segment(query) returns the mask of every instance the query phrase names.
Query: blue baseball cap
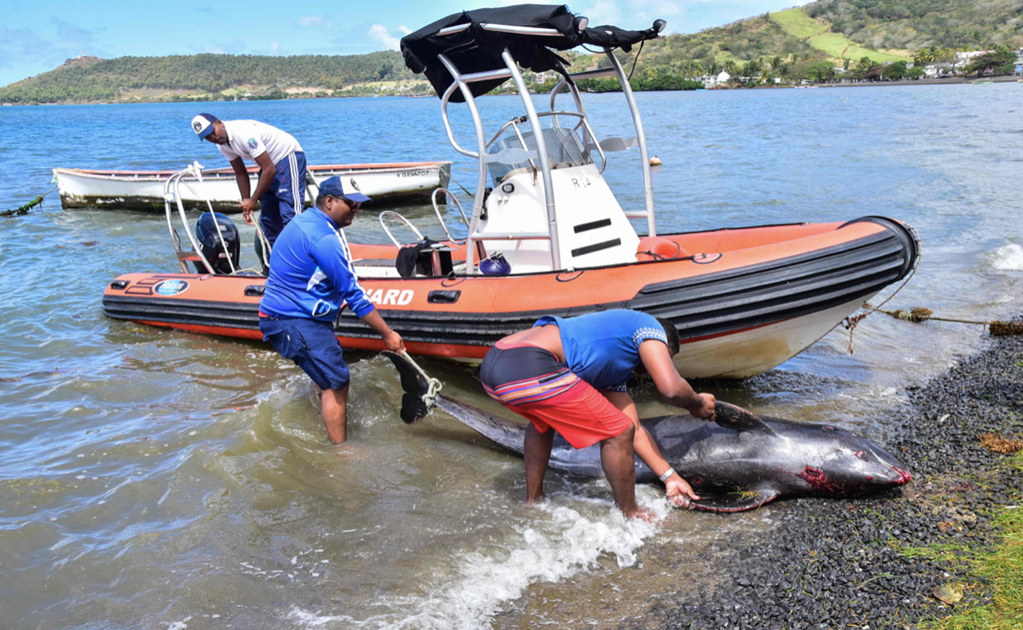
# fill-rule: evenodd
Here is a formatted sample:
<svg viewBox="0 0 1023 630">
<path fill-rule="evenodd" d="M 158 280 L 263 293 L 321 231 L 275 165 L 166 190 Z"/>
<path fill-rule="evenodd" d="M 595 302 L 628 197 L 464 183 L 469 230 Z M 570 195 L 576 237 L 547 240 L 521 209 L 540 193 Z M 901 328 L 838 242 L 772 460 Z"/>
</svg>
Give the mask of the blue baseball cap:
<svg viewBox="0 0 1023 630">
<path fill-rule="evenodd" d="M 195 116 L 192 120 L 192 127 L 201 142 L 214 131 L 213 122 L 217 120 L 217 118 L 207 113 L 203 113 Z"/>
<path fill-rule="evenodd" d="M 353 179 L 350 179 L 350 187 L 355 191 L 346 193 L 341 179 L 337 176 L 333 176 L 319 183 L 318 189 L 320 194 L 325 196 L 328 195 L 344 199 L 347 201 L 355 203 L 372 203 L 372 199 L 359 192 L 358 186 Z"/>
</svg>

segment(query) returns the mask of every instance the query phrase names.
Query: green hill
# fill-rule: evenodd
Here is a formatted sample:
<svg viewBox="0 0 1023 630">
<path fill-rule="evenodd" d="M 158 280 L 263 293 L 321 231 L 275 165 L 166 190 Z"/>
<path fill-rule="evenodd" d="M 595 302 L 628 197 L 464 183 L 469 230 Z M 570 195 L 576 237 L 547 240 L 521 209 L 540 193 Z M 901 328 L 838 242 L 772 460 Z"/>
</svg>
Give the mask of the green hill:
<svg viewBox="0 0 1023 630">
<path fill-rule="evenodd" d="M 337 56 L 293 56 L 289 57 L 203 54 L 191 56 L 143 57 L 124 57 L 106 60 L 70 60 L 57 69 L 0 88 L 0 103 L 46 103 L 72 101 L 195 100 L 233 98 L 237 96 L 283 98 L 288 95 L 329 94 L 358 85 L 384 84 L 413 79 L 397 51 L 384 51 L 361 55 Z"/>
<path fill-rule="evenodd" d="M 883 49 L 905 49 L 913 52 L 926 47 L 936 47 L 973 50 L 1001 46 L 1016 48 L 1023 46 L 1023 0 L 820 0 L 803 8 L 807 15 L 830 23 L 832 32 L 845 34 L 853 41 L 866 46 Z"/>
<path fill-rule="evenodd" d="M 668 73 L 695 76 L 727 70 L 734 75 L 823 80 L 834 66 L 866 72 L 871 66 L 888 62 L 911 61 L 921 49 L 942 49 L 941 56 L 949 57 L 951 51 L 1023 47 L 1023 0 L 820 0 L 805 6 L 762 15 L 692 34 L 676 34 L 648 43 L 636 70 L 648 76 Z"/>
<path fill-rule="evenodd" d="M 803 40 L 813 48 L 821 51 L 831 59 L 848 59 L 859 60 L 865 56 L 877 62 L 897 61 L 907 59 L 910 55 L 874 50 L 852 41 L 845 33 L 835 31 L 832 24 L 824 20 L 814 18 L 801 8 L 794 8 L 770 14 L 770 19 L 776 23 L 789 35 Z"/>
<path fill-rule="evenodd" d="M 949 58 L 954 50 L 1023 47 L 1023 0 L 820 0 L 805 6 L 754 17 L 692 34 L 676 34 L 646 43 L 633 80 L 635 89 L 675 89 L 694 86 L 681 80 L 727 70 L 732 74 L 758 78 L 761 83 L 771 78 L 827 80 L 837 65 L 864 74 L 873 66 L 888 62 L 911 61 L 919 50 L 929 51 L 929 58 Z M 0 88 L 0 103 L 119 102 L 174 100 L 218 100 L 238 98 L 282 98 L 344 95 L 430 93 L 427 83 L 407 70 L 398 51 L 386 51 L 363 55 L 270 57 L 202 54 L 191 56 L 96 58 L 74 59 L 49 72 Z M 568 53 L 575 70 L 607 64 L 599 55 Z M 610 90 L 610 83 L 594 82 L 587 89 Z M 619 56 L 631 67 L 632 54 Z"/>
</svg>

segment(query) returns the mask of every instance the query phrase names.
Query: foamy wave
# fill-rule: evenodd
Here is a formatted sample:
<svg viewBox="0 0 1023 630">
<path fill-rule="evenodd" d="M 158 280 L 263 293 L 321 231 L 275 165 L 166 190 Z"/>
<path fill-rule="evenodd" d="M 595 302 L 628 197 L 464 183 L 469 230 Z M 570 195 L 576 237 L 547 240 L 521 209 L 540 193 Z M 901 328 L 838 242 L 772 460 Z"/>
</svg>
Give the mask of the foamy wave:
<svg viewBox="0 0 1023 630">
<path fill-rule="evenodd" d="M 353 622 L 352 618 L 345 615 L 322 615 L 302 610 L 296 606 L 292 608 L 288 615 L 288 617 L 298 622 L 301 627 L 308 628 L 321 628 L 330 624 L 330 627 L 349 627 Z"/>
<path fill-rule="evenodd" d="M 1023 271 L 1023 246 L 1015 243 L 1011 243 L 998 248 L 991 255 L 991 264 L 994 269 L 1005 271 Z"/>
<path fill-rule="evenodd" d="M 573 500 L 574 507 L 549 503 L 538 508 L 547 518 L 539 516 L 516 529 L 522 536 L 501 554 L 468 553 L 456 559 L 457 574 L 446 587 L 442 585 L 434 596 L 393 599 L 380 602 L 396 612 L 356 622 L 349 617 L 314 614 L 296 608 L 288 615 L 306 628 L 337 627 L 372 629 L 383 628 L 427 630 L 438 629 L 482 630 L 490 627 L 490 621 L 506 603 L 520 597 L 531 583 L 561 581 L 596 566 L 599 558 L 606 554 L 614 556 L 620 567 L 635 565 L 637 551 L 658 529 L 657 525 L 636 519 L 627 519 L 605 501 L 599 506 Z M 646 487 L 637 487 L 637 499 L 641 506 L 662 520 L 671 510 L 660 491 Z"/>
</svg>

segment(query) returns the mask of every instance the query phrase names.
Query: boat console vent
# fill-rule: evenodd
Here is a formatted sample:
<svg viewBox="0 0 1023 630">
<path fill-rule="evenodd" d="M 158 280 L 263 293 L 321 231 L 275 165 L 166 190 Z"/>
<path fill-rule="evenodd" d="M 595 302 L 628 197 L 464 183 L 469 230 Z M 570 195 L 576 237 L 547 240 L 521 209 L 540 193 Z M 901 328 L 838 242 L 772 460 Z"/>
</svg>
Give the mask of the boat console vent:
<svg viewBox="0 0 1023 630">
<path fill-rule="evenodd" d="M 573 257 L 576 257 L 619 246 L 623 243 L 620 238 L 610 240 L 574 249 L 571 252 Z"/>
<path fill-rule="evenodd" d="M 607 218 L 596 221 L 592 221 L 587 223 L 579 224 L 574 226 L 574 231 L 576 234 L 587 231 L 604 227 L 611 226 L 612 222 L 610 218 Z"/>
</svg>

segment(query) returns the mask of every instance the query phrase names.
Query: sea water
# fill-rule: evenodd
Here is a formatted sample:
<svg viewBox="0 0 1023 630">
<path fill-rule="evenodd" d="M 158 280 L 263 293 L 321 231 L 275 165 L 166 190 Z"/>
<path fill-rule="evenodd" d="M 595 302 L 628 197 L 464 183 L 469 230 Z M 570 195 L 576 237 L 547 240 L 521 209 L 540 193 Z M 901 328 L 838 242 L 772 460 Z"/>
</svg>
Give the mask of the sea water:
<svg viewBox="0 0 1023 630">
<path fill-rule="evenodd" d="M 333 447 L 325 439 L 315 389 L 306 376 L 263 344 L 220 339 L 105 319 L 99 304 L 105 284 L 123 272 L 177 270 L 162 214 L 94 209 L 61 212 L 55 194 L 27 216 L 0 219 L 0 323 L 4 332 L 0 367 L 0 626 L 44 628 L 524 628 L 543 624 L 608 627 L 646 612 L 659 594 L 679 588 L 710 588 L 735 536 L 767 530 L 785 513 L 785 503 L 725 518 L 670 511 L 658 485 L 639 488 L 639 501 L 661 517 L 657 524 L 624 520 L 612 507 L 607 483 L 547 474 L 548 504 L 525 508 L 522 464 L 441 412 L 410 428 L 396 418 L 401 392 L 393 367 L 378 355 L 350 353 L 353 381 L 347 446 Z M 886 307 L 924 306 L 943 316 L 977 320 L 1005 318 L 1020 311 L 1023 235 L 1018 206 L 1023 194 L 1021 84 L 638 94 L 651 153 L 664 162 L 652 172 L 660 231 L 669 232 L 884 215 L 908 222 L 919 231 L 924 249 L 919 270 Z M 295 134 L 312 164 L 445 159 L 455 161 L 453 191 L 475 187 L 475 166 L 448 145 L 436 99 L 368 99 L 0 108 L 0 209 L 15 208 L 50 187 L 51 168 L 174 169 L 196 160 L 207 167 L 227 166 L 213 145 L 198 142 L 187 124 L 195 113 L 262 120 Z M 696 384 L 720 397 L 771 415 L 857 427 L 882 443 L 891 436 L 890 406 L 904 401 L 905 387 L 927 380 L 985 342 L 982 327 L 932 323 L 916 325 L 874 314 L 859 324 L 853 336 L 840 327 L 801 355 L 761 376 L 739 382 L 717 381 Z M 610 154 L 605 177 L 625 209 L 642 209 L 644 196 L 638 150 Z M 445 393 L 500 413 L 482 392 L 471 367 L 425 359 L 425 368 L 445 382 Z M 636 135 L 623 100 L 618 95 L 585 95 L 597 137 Z M 513 97 L 480 99 L 489 133 L 522 110 Z M 353 241 L 387 242 L 370 207 L 347 230 Z M 398 209 L 434 237 L 442 233 L 430 207 L 409 205 Z M 648 384 L 634 391 L 643 416 L 670 412 Z M 454 131 L 462 146 L 475 147 L 464 106 L 452 106 Z"/>
</svg>

